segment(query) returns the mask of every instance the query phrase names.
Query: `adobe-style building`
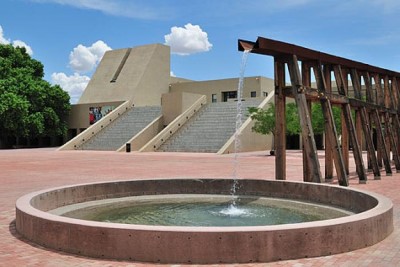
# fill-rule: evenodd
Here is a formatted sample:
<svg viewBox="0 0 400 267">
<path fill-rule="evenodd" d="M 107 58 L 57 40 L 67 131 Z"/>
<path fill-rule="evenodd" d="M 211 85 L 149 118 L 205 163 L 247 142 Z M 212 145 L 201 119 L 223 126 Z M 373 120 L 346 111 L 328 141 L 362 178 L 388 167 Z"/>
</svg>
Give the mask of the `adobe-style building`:
<svg viewBox="0 0 400 267">
<path fill-rule="evenodd" d="M 69 120 L 68 141 L 61 149 L 113 150 L 118 151 L 173 151 L 227 153 L 233 152 L 233 136 L 235 132 L 237 104 L 237 97 L 239 78 L 204 81 L 195 81 L 170 76 L 170 47 L 159 44 L 154 44 L 131 48 L 107 51 L 77 104 L 73 105 Z M 244 78 L 242 101 L 243 110 L 242 125 L 240 129 L 241 151 L 265 150 L 271 148 L 271 136 L 262 136 L 251 131 L 252 121 L 248 118 L 247 106 L 266 107 L 273 98 L 274 90 L 274 83 L 272 79 L 258 76 Z"/>
</svg>

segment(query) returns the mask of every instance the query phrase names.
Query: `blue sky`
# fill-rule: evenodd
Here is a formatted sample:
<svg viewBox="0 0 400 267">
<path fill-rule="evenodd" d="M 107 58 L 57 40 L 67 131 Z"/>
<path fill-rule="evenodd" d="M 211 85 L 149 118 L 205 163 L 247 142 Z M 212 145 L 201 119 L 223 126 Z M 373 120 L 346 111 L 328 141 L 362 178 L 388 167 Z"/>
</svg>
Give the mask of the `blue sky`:
<svg viewBox="0 0 400 267">
<path fill-rule="evenodd" d="M 72 97 L 72 103 L 76 102 L 95 69 L 96 65 L 105 51 L 154 43 L 169 43 L 173 52 L 171 58 L 171 72 L 176 76 L 196 80 L 206 80 L 237 77 L 240 71 L 241 53 L 237 51 L 237 39 L 245 39 L 254 41 L 260 36 L 292 43 L 385 68 L 399 71 L 400 50 L 398 49 L 400 38 L 400 0 L 348 0 L 344 1 L 322 0 L 256 0 L 250 1 L 234 0 L 0 0 L 0 42 L 29 47 L 32 52 L 32 57 L 42 62 L 45 67 L 46 79 L 53 83 L 59 83 Z M 273 77 L 272 58 L 251 54 L 245 72 L 246 76 L 262 75 L 268 77 Z"/>
</svg>

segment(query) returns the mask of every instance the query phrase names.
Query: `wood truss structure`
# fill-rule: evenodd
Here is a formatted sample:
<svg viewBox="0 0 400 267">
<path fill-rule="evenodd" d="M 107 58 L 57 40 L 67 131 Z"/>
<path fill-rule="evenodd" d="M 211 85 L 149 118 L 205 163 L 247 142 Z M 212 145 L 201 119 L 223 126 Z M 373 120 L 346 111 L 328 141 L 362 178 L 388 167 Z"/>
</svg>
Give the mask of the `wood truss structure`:
<svg viewBox="0 0 400 267">
<path fill-rule="evenodd" d="M 397 172 L 400 172 L 400 73 L 384 69 L 291 44 L 259 37 L 256 42 L 242 40 L 238 42 L 240 51 L 250 50 L 250 52 L 274 57 L 274 65 L 276 121 L 275 143 L 276 167 L 276 180 L 286 180 L 286 120 L 285 115 L 286 97 L 294 98 L 297 106 L 300 122 L 302 126 L 303 159 L 304 181 L 320 183 L 324 181 L 333 179 L 333 172 L 334 166 L 339 185 L 348 186 L 349 164 L 349 147 L 351 146 L 360 183 L 365 183 L 367 179 L 366 169 L 362 154 L 362 147 L 364 143 L 367 151 L 368 170 L 372 171 L 375 179 L 380 179 L 382 166 L 388 176 L 392 174 L 391 160 L 393 161 Z M 325 178 L 321 173 L 310 115 L 311 102 L 320 102 L 326 126 L 325 133 Z M 342 124 L 341 139 L 335 126 L 332 109 L 333 105 L 341 107 Z"/>
</svg>

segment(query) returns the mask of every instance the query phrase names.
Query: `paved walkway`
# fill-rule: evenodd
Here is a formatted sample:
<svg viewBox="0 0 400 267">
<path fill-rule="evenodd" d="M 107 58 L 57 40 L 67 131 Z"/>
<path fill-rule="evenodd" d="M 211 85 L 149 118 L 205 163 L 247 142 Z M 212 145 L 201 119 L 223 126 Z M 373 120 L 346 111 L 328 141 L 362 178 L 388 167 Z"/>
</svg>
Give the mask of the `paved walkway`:
<svg viewBox="0 0 400 267">
<path fill-rule="evenodd" d="M 115 180 L 180 177 L 185 178 L 201 178 L 205 177 L 226 178 L 232 177 L 233 169 L 233 155 L 218 156 L 213 154 L 163 153 L 130 153 L 75 151 L 68 151 L 58 152 L 53 149 L 31 149 L 27 150 L 0 150 L 0 266 L 140 266 L 151 266 L 152 264 L 98 260 L 71 255 L 43 248 L 22 239 L 15 231 L 15 202 L 21 196 L 30 192 L 58 186 L 80 183 Z M 369 174 L 368 184 L 360 185 L 355 175 L 355 167 L 351 162 L 351 187 L 369 190 L 385 195 L 394 201 L 394 218 L 395 230 L 388 238 L 373 246 L 351 252 L 325 257 L 257 264 L 238 264 L 225 266 L 400 266 L 400 174 L 396 174 L 395 169 L 393 176 L 386 176 L 382 170 L 382 180 L 373 180 L 373 175 Z M 274 157 L 266 156 L 268 152 L 240 153 L 239 160 L 238 176 L 242 178 L 274 179 Z M 302 159 L 300 151 L 289 151 L 287 157 L 287 175 L 289 180 L 302 180 Z M 321 155 L 321 164 L 323 169 L 323 155 Z"/>
</svg>

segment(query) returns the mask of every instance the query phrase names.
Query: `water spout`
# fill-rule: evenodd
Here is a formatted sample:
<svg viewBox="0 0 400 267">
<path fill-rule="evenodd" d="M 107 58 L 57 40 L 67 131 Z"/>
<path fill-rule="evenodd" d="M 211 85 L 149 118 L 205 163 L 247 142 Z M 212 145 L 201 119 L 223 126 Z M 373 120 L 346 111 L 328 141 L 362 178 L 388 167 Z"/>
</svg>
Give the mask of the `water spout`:
<svg viewBox="0 0 400 267">
<path fill-rule="evenodd" d="M 239 49 L 241 51 L 247 51 L 251 52 L 253 49 L 255 45 L 255 43 L 247 41 L 241 40 L 238 41 Z"/>
<path fill-rule="evenodd" d="M 241 142 L 240 138 L 243 116 L 242 99 L 243 95 L 244 79 L 244 74 L 247 63 L 248 56 L 251 50 L 245 50 L 242 57 L 240 72 L 237 93 L 237 110 L 235 130 L 234 139 L 234 150 L 233 173 L 233 177 L 234 181 L 231 189 L 232 201 L 232 205 L 235 206 L 236 204 L 235 196 L 239 185 L 238 186 L 239 173 L 238 175 L 239 161 L 239 153 L 241 149 Z"/>
</svg>

